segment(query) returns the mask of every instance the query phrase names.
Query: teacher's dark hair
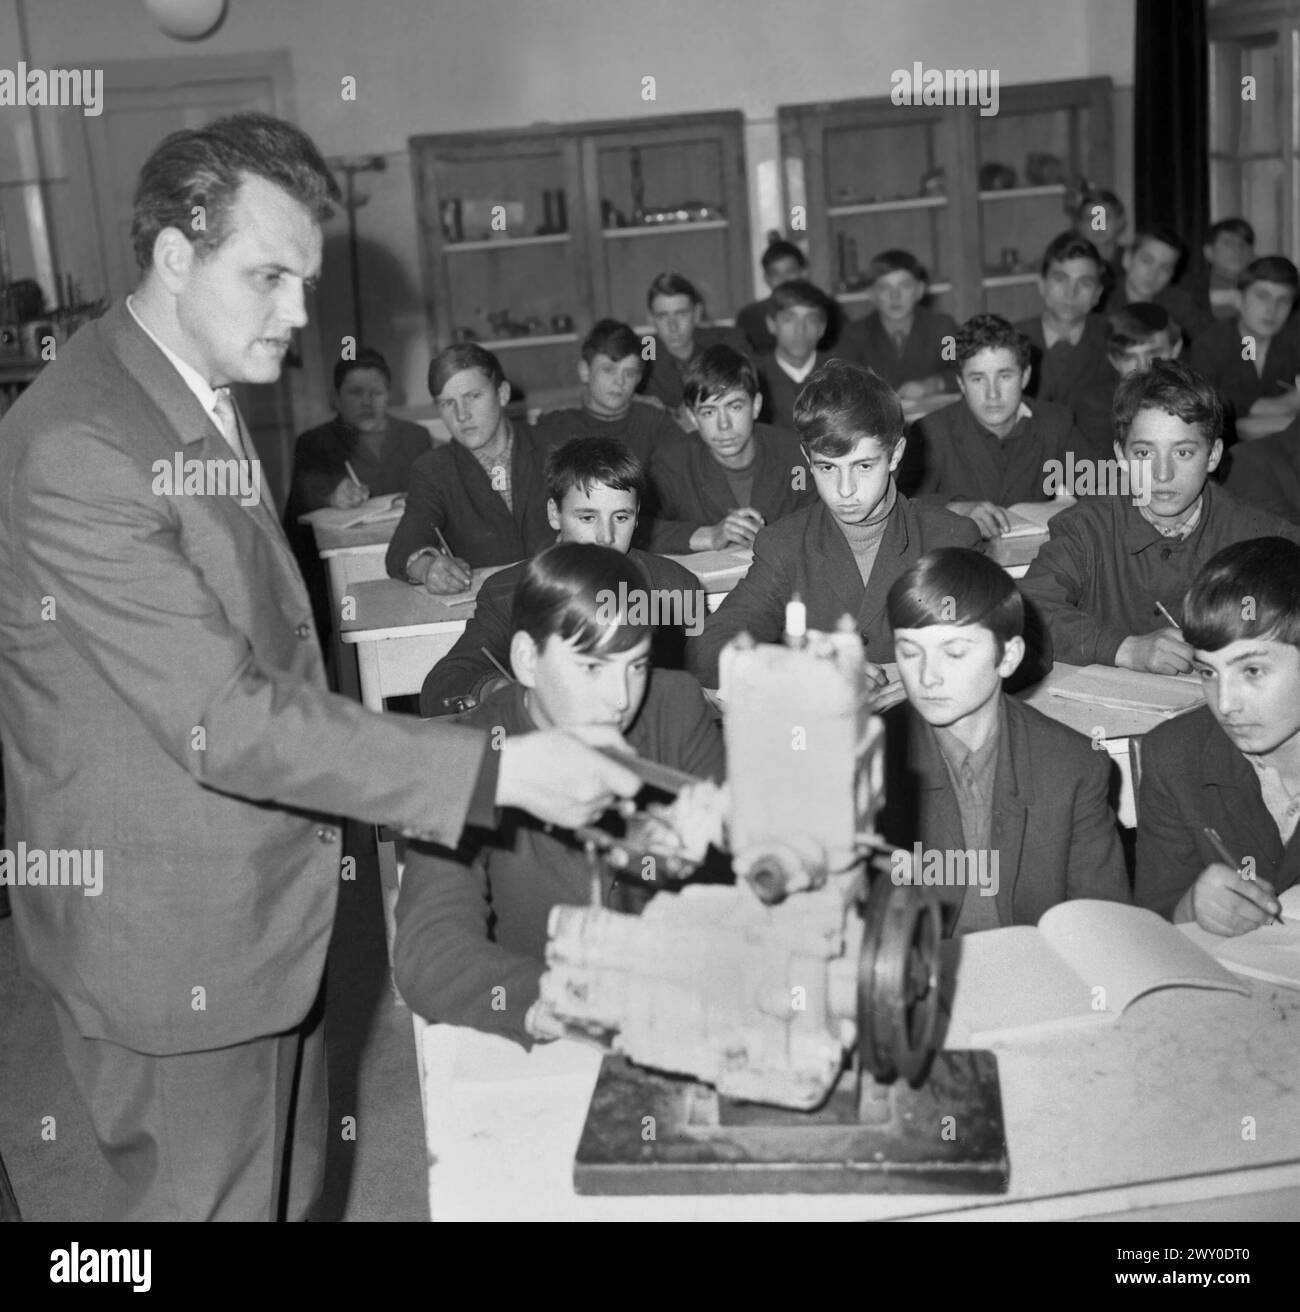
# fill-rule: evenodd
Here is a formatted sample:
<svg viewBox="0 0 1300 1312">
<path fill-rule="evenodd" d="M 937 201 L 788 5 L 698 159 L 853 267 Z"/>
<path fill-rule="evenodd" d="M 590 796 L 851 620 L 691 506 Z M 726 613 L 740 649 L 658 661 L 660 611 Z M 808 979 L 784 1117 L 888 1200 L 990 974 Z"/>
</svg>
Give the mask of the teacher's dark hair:
<svg viewBox="0 0 1300 1312">
<path fill-rule="evenodd" d="M 339 187 L 311 139 L 299 127 L 262 113 L 245 113 L 219 119 L 201 128 L 173 132 L 160 143 L 142 167 L 135 192 L 131 239 L 140 270 L 150 269 L 157 237 L 165 228 L 177 228 L 191 242 L 201 259 L 211 256 L 229 236 L 229 216 L 244 176 L 257 176 L 282 189 L 308 209 L 319 223 L 326 221 L 340 197 Z"/>
</svg>

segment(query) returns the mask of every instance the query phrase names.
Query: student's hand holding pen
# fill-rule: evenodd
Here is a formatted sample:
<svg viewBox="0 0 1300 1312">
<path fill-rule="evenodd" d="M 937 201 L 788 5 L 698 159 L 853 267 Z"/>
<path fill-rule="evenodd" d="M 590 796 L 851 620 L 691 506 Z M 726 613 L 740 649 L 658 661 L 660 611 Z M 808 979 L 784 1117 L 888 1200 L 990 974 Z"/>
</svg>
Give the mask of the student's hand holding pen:
<svg viewBox="0 0 1300 1312">
<path fill-rule="evenodd" d="M 1116 653 L 1115 666 L 1141 671 L 1172 675 L 1187 673 L 1191 670 L 1193 649 L 1185 642 L 1179 629 L 1170 627 L 1144 635 L 1131 635 L 1122 642 Z"/>
<path fill-rule="evenodd" d="M 427 556 L 428 567 L 422 585 L 425 590 L 434 595 L 446 595 L 462 592 L 468 589 L 472 580 L 472 569 L 465 560 L 445 553 Z"/>
<path fill-rule="evenodd" d="M 1224 936 L 1236 936 L 1258 928 L 1279 917 L 1281 906 L 1269 881 L 1262 878 L 1246 879 L 1231 865 L 1216 861 L 1205 868 L 1179 904 L 1174 915 L 1175 922 L 1193 920 L 1205 931 Z"/>
<path fill-rule="evenodd" d="M 759 529 L 766 525 L 762 515 L 751 507 L 731 510 L 724 519 L 716 524 L 702 527 L 693 533 L 689 543 L 691 551 L 722 550 L 729 546 L 751 547 Z"/>
<path fill-rule="evenodd" d="M 344 478 L 335 488 L 329 497 L 329 505 L 334 508 L 343 509 L 353 509 L 365 503 L 369 498 L 369 491 L 366 485 L 356 482 L 350 478 Z"/>
<path fill-rule="evenodd" d="M 947 508 L 951 512 L 965 516 L 974 520 L 983 538 L 988 539 L 996 538 L 1011 527 L 1010 519 L 1005 509 L 989 501 L 957 500 L 948 503 Z"/>
</svg>

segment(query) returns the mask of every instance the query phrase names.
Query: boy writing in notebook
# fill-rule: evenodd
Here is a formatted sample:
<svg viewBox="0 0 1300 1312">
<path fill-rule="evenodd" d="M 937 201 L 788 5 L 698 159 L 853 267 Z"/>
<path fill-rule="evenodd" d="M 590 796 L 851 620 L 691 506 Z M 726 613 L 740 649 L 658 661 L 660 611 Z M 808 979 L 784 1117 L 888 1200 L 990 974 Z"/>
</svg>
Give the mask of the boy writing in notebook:
<svg viewBox="0 0 1300 1312">
<path fill-rule="evenodd" d="M 705 623 L 703 634 L 688 641 L 688 666 L 706 687 L 717 687 L 719 651 L 735 634 L 746 630 L 759 642 L 779 642 L 784 626 L 786 604 L 797 594 L 805 605 L 808 628 L 834 632 L 842 615 L 850 615 L 865 645 L 872 682 L 884 686 L 883 664 L 892 659 L 892 642 L 884 602 L 893 581 L 927 550 L 946 545 L 974 546 L 981 540 L 974 522 L 940 508 L 914 504 L 896 490 L 893 475 L 904 453 L 902 408 L 897 395 L 881 378 L 847 361 L 831 359 L 812 376 L 800 394 L 794 421 L 818 499 L 760 531 L 754 541 L 754 560 L 748 572 Z"/>
<path fill-rule="evenodd" d="M 1037 609 L 1050 634 L 1056 659 L 1071 664 L 1099 663 L 1164 674 L 1187 673 L 1192 667 L 1192 649 L 1178 628 L 1180 600 L 1205 562 L 1223 547 L 1255 537 L 1277 535 L 1300 541 L 1300 532 L 1277 517 L 1243 504 L 1208 477 L 1222 459 L 1223 406 L 1214 388 L 1180 360 L 1155 361 L 1149 370 L 1126 379 L 1117 388 L 1114 412 L 1115 452 L 1129 476 L 1127 492 L 1085 497 L 1050 520 L 1050 540 L 1040 549 L 1021 584 L 1023 594 Z"/>
<path fill-rule="evenodd" d="M 968 853 L 967 868 L 996 872 L 987 885 L 939 888 L 949 932 L 962 933 L 1035 922 L 1051 907 L 1069 898 L 1099 898 L 1129 902 L 1129 889 L 1114 816 L 1107 799 L 1109 757 L 1092 749 L 1091 741 L 1003 692 L 1003 681 L 1013 674 L 1025 655 L 1023 602 L 1005 570 L 977 552 L 948 548 L 927 553 L 894 582 L 886 600 L 899 676 L 908 701 L 886 714 L 888 755 L 892 767 L 881 831 L 904 850 Z"/>
<path fill-rule="evenodd" d="M 1294 542 L 1265 537 L 1228 546 L 1207 561 L 1182 603 L 1183 634 L 1204 687 L 1206 706 L 1159 726 L 1143 738 L 1138 807 L 1136 901 L 1178 922 L 1195 921 L 1203 930 L 1222 935 L 1239 935 L 1267 923 L 1281 914 L 1277 896 L 1300 881 L 1300 843 L 1295 836 L 1300 814 L 1300 548 Z"/>
<path fill-rule="evenodd" d="M 1051 241 L 1044 254 L 1038 285 L 1043 302 L 1043 313 L 1015 325 L 1029 341 L 1031 350 L 1031 376 L 1025 391 L 1029 397 L 1074 408 L 1081 391 L 1111 375 L 1106 350 L 1106 321 L 1091 313 L 1102 295 L 1103 260 L 1093 244 L 1067 231 Z"/>
<path fill-rule="evenodd" d="M 648 471 L 655 493 L 655 515 L 650 534 L 651 550 L 673 554 L 751 546 L 758 531 L 813 500 L 801 447 L 793 432 L 758 421 L 764 407 L 757 372 L 747 356 L 721 343 L 697 355 L 684 374 L 684 402 L 694 419 L 696 431 L 680 443 L 657 452 Z M 774 298 L 787 291 L 789 285 L 775 289 Z"/>
<path fill-rule="evenodd" d="M 642 569 L 659 604 L 654 631 L 654 659 L 657 667 L 680 668 L 684 660 L 684 630 L 700 626 L 707 611 L 705 595 L 696 576 L 674 561 L 631 546 L 646 485 L 645 470 L 624 444 L 612 438 L 575 438 L 549 452 L 546 465 L 549 522 L 558 542 L 590 543 L 625 553 Z M 421 689 L 420 710 L 425 717 L 442 715 L 453 709 L 468 709 L 510 681 L 501 671 L 508 666 L 513 602 L 529 562 L 520 561 L 486 578 L 479 593 L 473 615 L 450 652 L 432 668 Z"/>
<path fill-rule="evenodd" d="M 928 309 L 921 303 L 929 291 L 927 270 L 909 251 L 893 249 L 877 254 L 868 267 L 868 295 L 875 312 L 844 327 L 835 353 L 877 373 L 907 402 L 954 389 L 953 359 L 949 348 L 957 326 L 948 314 Z"/>
<path fill-rule="evenodd" d="M 606 605 L 607 597 L 630 596 L 649 585 L 639 567 L 619 551 L 592 545 L 563 542 L 529 561 L 515 598 L 509 656 L 515 681 L 501 689 L 457 721 L 511 737 L 542 729 L 602 725 L 617 729 L 637 755 L 707 780 L 720 781 L 725 767 L 721 731 L 697 683 L 686 673 L 651 668 L 651 633 L 632 608 Z M 528 1019 L 545 966 L 548 915 L 555 905 L 587 905 L 592 897 L 592 874 L 581 844 L 572 832 L 535 823 L 521 811 L 508 811 L 496 831 L 470 829 L 456 850 L 418 842 L 409 847 L 397 910 L 394 973 L 400 993 L 414 1011 L 432 1021 L 467 1025 L 527 1044 L 544 1035 L 530 1029 Z M 639 911 L 654 883 L 615 883 L 606 873 L 600 881 L 601 902 L 619 911 Z"/>
<path fill-rule="evenodd" d="M 962 401 L 923 417 L 914 424 L 900 484 L 924 504 L 941 505 L 972 520 L 985 538 L 996 537 L 1011 524 L 1005 508 L 1017 503 L 1052 499 L 1043 465 L 1050 460 L 1065 461 L 1068 452 L 1080 449 L 1082 442 L 1067 408 L 1044 401 L 1025 401 L 1022 392 L 1031 372 L 1029 341 L 1005 319 L 986 314 L 974 316 L 957 331 L 955 348 Z"/>
</svg>

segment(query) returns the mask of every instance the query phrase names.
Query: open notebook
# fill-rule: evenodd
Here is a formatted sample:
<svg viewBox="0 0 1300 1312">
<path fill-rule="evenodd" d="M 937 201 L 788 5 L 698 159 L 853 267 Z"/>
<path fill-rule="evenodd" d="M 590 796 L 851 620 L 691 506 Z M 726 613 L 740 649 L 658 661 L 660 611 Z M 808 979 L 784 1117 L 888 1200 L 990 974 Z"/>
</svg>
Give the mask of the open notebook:
<svg viewBox="0 0 1300 1312">
<path fill-rule="evenodd" d="M 946 947 L 959 953 L 946 1047 L 975 1047 L 1111 1022 L 1139 998 L 1155 990 L 1172 987 L 1208 988 L 1248 994 L 1250 990 L 1174 926 L 1152 911 L 1111 902 L 1085 899 L 1060 903 L 1042 916 L 1037 927 L 1017 926 L 963 936 Z"/>
<path fill-rule="evenodd" d="M 1178 926 L 1190 941 L 1196 944 L 1237 975 L 1254 978 L 1300 990 L 1300 885 L 1295 885 L 1279 896 L 1284 924 L 1274 923 L 1239 936 L 1227 938 L 1207 932 L 1192 922 Z"/>
<path fill-rule="evenodd" d="M 403 491 L 370 498 L 359 506 L 349 509 L 328 507 L 299 516 L 300 522 L 333 529 L 344 529 L 366 524 L 400 520 L 403 513 L 406 495 Z"/>
<path fill-rule="evenodd" d="M 1054 501 L 1018 503 L 1005 509 L 1011 526 L 1000 535 L 1002 539 L 1038 536 L 1047 532 L 1049 522 L 1053 516 L 1074 503 L 1074 499 L 1059 499 Z"/>
<path fill-rule="evenodd" d="M 1129 670 L 1117 667 L 1093 664 L 1074 671 L 1061 680 L 1050 685 L 1048 690 L 1052 696 L 1087 704 L 1123 710 L 1141 711 L 1166 718 L 1171 718 L 1205 703 L 1200 680 L 1196 675 L 1170 676 Z"/>
</svg>

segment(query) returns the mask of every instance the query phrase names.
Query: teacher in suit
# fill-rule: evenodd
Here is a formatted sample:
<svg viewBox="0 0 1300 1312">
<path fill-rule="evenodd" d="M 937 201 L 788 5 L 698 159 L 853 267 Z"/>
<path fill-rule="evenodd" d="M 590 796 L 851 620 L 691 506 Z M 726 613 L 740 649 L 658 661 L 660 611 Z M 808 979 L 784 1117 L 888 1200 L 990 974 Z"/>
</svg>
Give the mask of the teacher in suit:
<svg viewBox="0 0 1300 1312">
<path fill-rule="evenodd" d="M 261 495 L 257 459 L 228 392 L 229 384 L 274 382 L 321 262 L 321 223 L 338 191 L 314 145 L 296 127 L 262 115 L 240 115 L 167 137 L 142 168 L 131 231 L 143 278 L 134 294 L 76 335 L 0 424 L 0 711 L 11 845 L 25 844 L 25 868 L 10 868 L 18 945 L 25 965 L 53 994 L 67 1063 L 110 1169 L 105 1219 L 261 1219 L 306 1217 L 319 1191 L 326 1135 L 325 1070 L 319 1000 L 341 861 L 340 814 L 455 847 L 466 825 L 494 826 L 497 807 L 517 806 L 571 828 L 638 787 L 633 776 L 572 735 L 543 731 L 492 748 L 483 730 L 374 714 L 327 690 L 308 597 L 272 507 Z M 69 883 L 70 851 L 103 876 Z"/>
</svg>

